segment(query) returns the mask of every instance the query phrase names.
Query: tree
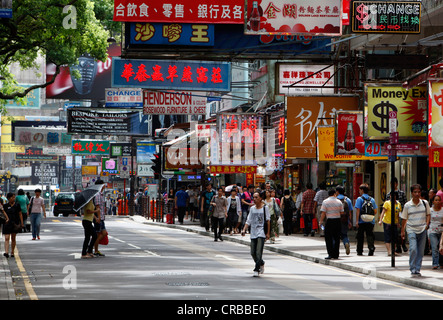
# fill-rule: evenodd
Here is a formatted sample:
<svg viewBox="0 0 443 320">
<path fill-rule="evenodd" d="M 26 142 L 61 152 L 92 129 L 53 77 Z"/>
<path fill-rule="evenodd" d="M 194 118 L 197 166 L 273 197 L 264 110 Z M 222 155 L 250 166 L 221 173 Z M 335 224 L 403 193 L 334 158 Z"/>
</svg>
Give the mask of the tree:
<svg viewBox="0 0 443 320">
<path fill-rule="evenodd" d="M 105 61 L 107 56 L 108 39 L 111 31 L 116 31 L 119 26 L 112 22 L 112 9 L 109 16 L 109 8 L 114 8 L 112 0 L 24 0 L 13 0 L 13 19 L 0 19 L 0 114 L 6 114 L 4 106 L 6 100 L 12 99 L 19 100 L 32 90 L 38 88 L 44 88 L 55 81 L 55 75 L 52 80 L 41 84 L 31 86 L 25 89 L 18 87 L 13 74 L 9 71 L 11 63 L 18 63 L 22 69 L 36 68 L 35 61 L 38 55 L 45 55 L 47 62 L 56 64 L 56 76 L 60 73 L 60 66 L 78 64 L 78 57 L 85 53 L 89 53 L 95 59 Z"/>
</svg>

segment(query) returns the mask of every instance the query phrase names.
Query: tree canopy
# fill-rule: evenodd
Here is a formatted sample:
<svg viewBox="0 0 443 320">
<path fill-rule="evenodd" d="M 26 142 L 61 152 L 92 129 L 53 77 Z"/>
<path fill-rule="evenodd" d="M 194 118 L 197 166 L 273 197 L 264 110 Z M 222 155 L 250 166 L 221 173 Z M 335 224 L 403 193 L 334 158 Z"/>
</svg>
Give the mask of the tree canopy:
<svg viewBox="0 0 443 320">
<path fill-rule="evenodd" d="M 13 0 L 13 18 L 0 18 L 0 106 L 5 104 L 5 100 L 23 98 L 32 89 L 45 87 L 54 81 L 55 77 L 49 82 L 31 86 L 25 89 L 18 86 L 14 76 L 9 70 L 12 63 L 18 63 L 23 70 L 36 67 L 36 59 L 39 54 L 45 56 L 48 63 L 55 63 L 57 75 L 59 72 L 60 66 L 78 64 L 78 59 L 82 54 L 87 53 L 95 59 L 105 61 L 107 54 L 108 40 L 112 32 L 118 32 L 119 25 L 112 21 L 113 0 L 108 0 Z M 5 112 L 4 108 L 0 108 L 0 114 Z"/>
</svg>

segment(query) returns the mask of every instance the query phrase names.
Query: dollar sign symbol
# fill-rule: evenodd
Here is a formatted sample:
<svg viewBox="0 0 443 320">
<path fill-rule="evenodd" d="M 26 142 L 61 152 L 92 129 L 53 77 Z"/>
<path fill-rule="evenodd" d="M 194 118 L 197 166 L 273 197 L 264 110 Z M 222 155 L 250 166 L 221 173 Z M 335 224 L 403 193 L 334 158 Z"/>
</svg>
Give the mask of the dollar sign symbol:
<svg viewBox="0 0 443 320">
<path fill-rule="evenodd" d="M 357 7 L 357 12 L 361 15 L 357 15 L 356 17 L 358 21 L 359 20 L 362 23 L 367 20 L 368 20 L 369 16 L 368 12 L 367 14 L 368 8 L 366 5 L 362 4 L 361 5 Z"/>
<path fill-rule="evenodd" d="M 373 111 L 374 115 L 379 118 L 380 118 L 381 122 L 380 126 L 377 122 L 373 121 L 372 122 L 373 127 L 381 133 L 389 133 L 389 111 L 397 111 L 397 110 L 396 106 L 392 104 L 387 101 L 386 102 L 382 101 L 378 104 L 374 106 Z"/>
</svg>

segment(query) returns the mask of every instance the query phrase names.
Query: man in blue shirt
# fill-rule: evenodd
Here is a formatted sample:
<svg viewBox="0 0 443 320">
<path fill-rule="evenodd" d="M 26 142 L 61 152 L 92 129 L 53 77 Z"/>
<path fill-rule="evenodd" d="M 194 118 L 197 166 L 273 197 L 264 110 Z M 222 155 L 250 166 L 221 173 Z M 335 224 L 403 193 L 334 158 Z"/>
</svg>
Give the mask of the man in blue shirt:
<svg viewBox="0 0 443 320">
<path fill-rule="evenodd" d="M 175 207 L 177 210 L 179 224 L 183 224 L 183 219 L 186 212 L 187 206 L 188 208 L 189 197 L 188 193 L 185 192 L 185 188 L 184 186 L 176 193 L 175 198 Z"/>
<path fill-rule="evenodd" d="M 377 210 L 377 206 L 374 199 L 368 195 L 369 189 L 366 183 L 359 186 L 359 190 L 361 197 L 357 198 L 355 206 L 356 210 L 356 226 L 358 230 L 357 233 L 357 255 L 363 255 L 363 250 L 364 236 L 365 232 L 369 251 L 368 256 L 373 256 L 375 250 L 374 241 L 374 235 L 373 230 L 375 223 L 375 217 Z M 370 199 L 372 205 L 374 217 L 371 221 L 364 221 L 361 216 L 360 212 L 366 200 Z"/>
</svg>

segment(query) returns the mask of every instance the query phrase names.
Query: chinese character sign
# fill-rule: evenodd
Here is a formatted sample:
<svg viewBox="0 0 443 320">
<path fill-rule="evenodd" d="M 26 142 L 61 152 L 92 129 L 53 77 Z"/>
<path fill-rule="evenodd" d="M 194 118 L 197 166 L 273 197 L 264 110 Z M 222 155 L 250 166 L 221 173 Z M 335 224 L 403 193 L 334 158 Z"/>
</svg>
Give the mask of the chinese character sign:
<svg viewBox="0 0 443 320">
<path fill-rule="evenodd" d="M 244 20 L 244 1 L 240 0 L 223 0 L 214 2 L 209 0 L 199 0 L 195 1 L 191 0 L 175 1 L 160 1 L 156 2 L 144 0 L 114 0 L 114 21 L 129 22 L 164 22 L 169 23 L 172 21 L 179 23 L 206 23 L 229 24 L 242 24 Z"/>
<path fill-rule="evenodd" d="M 209 91 L 226 92 L 230 91 L 231 83 L 231 64 L 227 62 L 184 61 L 166 60 L 129 60 L 117 58 L 113 58 L 112 73 L 112 87 L 126 87 L 173 90 L 188 90 Z"/>
<path fill-rule="evenodd" d="M 334 94 L 334 88 L 321 88 L 321 86 L 334 86 L 334 66 L 322 65 L 311 65 L 301 64 L 297 65 L 293 64 L 278 64 L 278 94 L 291 95 L 301 95 L 324 94 Z M 288 87 L 286 86 L 294 84 L 294 86 Z"/>
<path fill-rule="evenodd" d="M 432 148 L 430 149 L 429 150 L 429 167 L 443 167 L 443 148 Z"/>
<path fill-rule="evenodd" d="M 196 24 L 174 23 L 152 23 L 146 22 L 144 23 L 130 23 L 130 44 L 166 45 L 170 46 L 175 45 L 187 45 L 210 46 L 214 45 L 214 24 Z"/>
<path fill-rule="evenodd" d="M 251 35 L 264 34 L 279 34 L 283 35 L 300 34 L 323 35 L 333 35 L 337 36 L 341 35 L 341 0 L 335 0 L 324 1 L 320 0 L 312 0 L 308 1 L 302 0 L 285 1 L 281 0 L 247 0 L 247 13 L 245 23 L 245 34 Z"/>
<path fill-rule="evenodd" d="M 410 34 L 420 33 L 421 1 L 415 1 L 404 2 L 398 1 L 394 2 L 376 1 L 352 1 L 352 32 L 367 33 L 412 33 Z"/>
<path fill-rule="evenodd" d="M 110 142 L 105 140 L 72 140 L 72 144 L 71 153 L 74 155 L 102 155 L 109 156 L 110 150 Z"/>
<path fill-rule="evenodd" d="M 429 83 L 429 122 L 428 147 L 438 147 L 443 146 L 443 82 L 431 81 Z"/>
<path fill-rule="evenodd" d="M 374 86 L 367 84 L 365 87 L 367 101 L 365 106 L 367 121 L 367 130 L 365 137 L 371 139 L 389 139 L 389 111 L 397 111 L 397 129 L 400 139 L 419 139 L 426 140 L 428 124 L 427 115 L 427 92 L 426 87 L 415 87 L 409 90 L 399 86 Z"/>
</svg>

